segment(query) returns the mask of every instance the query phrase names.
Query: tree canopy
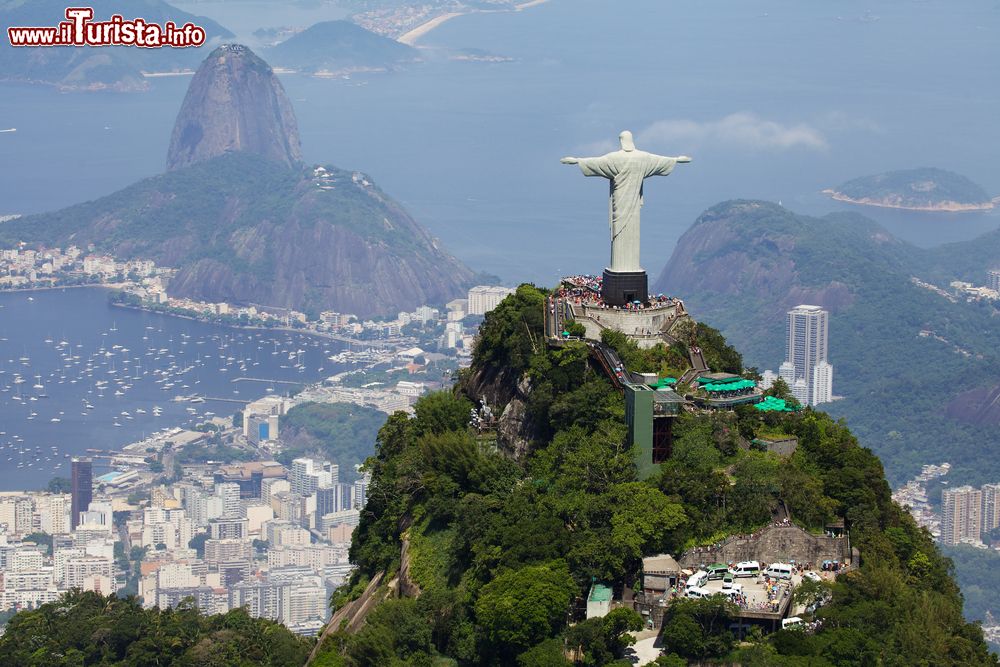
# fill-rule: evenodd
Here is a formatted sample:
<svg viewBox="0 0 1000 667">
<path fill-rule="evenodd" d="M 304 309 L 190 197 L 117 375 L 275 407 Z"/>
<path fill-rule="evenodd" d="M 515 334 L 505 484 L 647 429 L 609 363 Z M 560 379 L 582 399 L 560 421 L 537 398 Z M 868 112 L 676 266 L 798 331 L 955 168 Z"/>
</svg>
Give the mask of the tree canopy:
<svg viewBox="0 0 1000 667">
<path fill-rule="evenodd" d="M 220 615 L 205 616 L 191 604 L 183 603 L 173 610 L 143 609 L 136 598 L 105 597 L 97 593 L 75 591 L 66 594 L 58 601 L 41 605 L 38 609 L 22 612 L 13 617 L 0 639 L 0 665 L 27 667 L 50 667 L 54 665 L 92 665 L 185 667 L 199 665 L 298 667 L 304 664 L 311 645 L 310 641 L 296 636 L 279 624 L 267 620 L 251 618 L 243 608 Z"/>
</svg>

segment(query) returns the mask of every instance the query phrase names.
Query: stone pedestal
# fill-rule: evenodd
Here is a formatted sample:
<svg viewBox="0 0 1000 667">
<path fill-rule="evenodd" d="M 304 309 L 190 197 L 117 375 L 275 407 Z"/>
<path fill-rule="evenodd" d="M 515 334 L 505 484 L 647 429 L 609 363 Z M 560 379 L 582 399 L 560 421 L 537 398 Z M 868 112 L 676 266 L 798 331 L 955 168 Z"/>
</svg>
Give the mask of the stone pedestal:
<svg viewBox="0 0 1000 667">
<path fill-rule="evenodd" d="M 605 268 L 603 276 L 602 298 L 606 304 L 614 306 L 622 306 L 637 301 L 644 304 L 648 301 L 648 277 L 645 271 L 629 272 L 616 272 Z"/>
</svg>

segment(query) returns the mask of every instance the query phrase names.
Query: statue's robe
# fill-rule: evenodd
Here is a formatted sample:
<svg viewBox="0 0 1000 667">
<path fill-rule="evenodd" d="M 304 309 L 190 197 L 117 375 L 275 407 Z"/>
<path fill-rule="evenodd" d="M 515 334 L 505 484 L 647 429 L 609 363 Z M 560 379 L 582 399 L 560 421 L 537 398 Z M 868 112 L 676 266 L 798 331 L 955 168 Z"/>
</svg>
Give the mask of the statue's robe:
<svg viewBox="0 0 1000 667">
<path fill-rule="evenodd" d="M 608 270 L 619 272 L 635 272 L 642 271 L 640 263 L 640 211 L 642 204 L 644 179 L 651 176 L 668 176 L 677 164 L 675 159 L 638 150 L 627 151 L 619 150 L 600 157 L 580 158 L 578 163 L 584 176 L 600 176 L 610 180 L 610 204 L 611 262 Z"/>
</svg>

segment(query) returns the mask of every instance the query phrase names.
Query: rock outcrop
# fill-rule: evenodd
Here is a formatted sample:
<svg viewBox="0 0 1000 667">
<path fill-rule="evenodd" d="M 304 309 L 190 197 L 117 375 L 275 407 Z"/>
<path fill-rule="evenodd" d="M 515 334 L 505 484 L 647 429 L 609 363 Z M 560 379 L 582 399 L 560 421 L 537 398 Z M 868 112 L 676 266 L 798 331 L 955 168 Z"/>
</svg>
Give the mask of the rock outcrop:
<svg viewBox="0 0 1000 667">
<path fill-rule="evenodd" d="M 280 82 L 268 64 L 243 45 L 232 44 L 219 47 L 206 58 L 192 80 L 175 123 L 167 156 L 167 169 L 174 170 L 232 152 L 252 153 L 289 166 L 299 163 L 302 157 L 296 119 L 291 105 Z"/>
<path fill-rule="evenodd" d="M 214 50 L 195 76 L 176 123 L 168 161 L 170 170 L 100 199 L 50 213 L 24 217 L 0 226 L 0 244 L 26 242 L 58 247 L 91 245 L 120 259 L 148 259 L 177 270 L 167 289 L 170 295 L 205 301 L 293 309 L 316 315 L 327 309 L 365 317 L 393 314 L 425 304 L 442 304 L 463 294 L 473 281 L 473 273 L 448 253 L 396 201 L 380 190 L 369 176 L 328 165 L 308 167 L 302 163 L 294 113 L 270 66 L 244 47 L 230 46 Z"/>
</svg>

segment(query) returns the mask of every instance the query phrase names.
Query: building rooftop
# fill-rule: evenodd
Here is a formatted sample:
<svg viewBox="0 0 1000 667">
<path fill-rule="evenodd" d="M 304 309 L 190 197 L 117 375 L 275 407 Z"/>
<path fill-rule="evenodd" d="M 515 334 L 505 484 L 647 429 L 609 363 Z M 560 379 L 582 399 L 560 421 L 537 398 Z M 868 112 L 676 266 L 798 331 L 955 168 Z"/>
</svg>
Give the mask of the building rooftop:
<svg viewBox="0 0 1000 667">
<path fill-rule="evenodd" d="M 592 586 L 588 601 L 595 602 L 610 602 L 612 598 L 612 589 L 606 585 L 597 583 Z"/>
<path fill-rule="evenodd" d="M 649 557 L 643 559 L 643 572 L 648 573 L 679 573 L 681 568 L 674 558 L 668 554 L 660 554 L 660 555 Z"/>
</svg>

